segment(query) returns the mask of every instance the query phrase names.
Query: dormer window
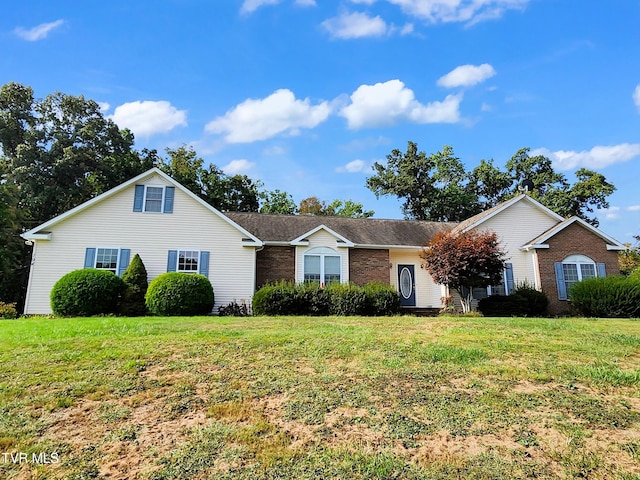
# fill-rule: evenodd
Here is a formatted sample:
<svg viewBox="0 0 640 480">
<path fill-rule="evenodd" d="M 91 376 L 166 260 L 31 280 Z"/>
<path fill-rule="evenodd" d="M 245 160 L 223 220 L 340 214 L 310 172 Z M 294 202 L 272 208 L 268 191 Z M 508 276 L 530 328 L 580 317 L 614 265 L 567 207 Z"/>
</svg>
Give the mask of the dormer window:
<svg viewBox="0 0 640 480">
<path fill-rule="evenodd" d="M 163 213 L 173 213 L 173 208 L 175 188 L 171 186 L 136 185 L 135 189 L 133 211 L 138 212 Z"/>
</svg>

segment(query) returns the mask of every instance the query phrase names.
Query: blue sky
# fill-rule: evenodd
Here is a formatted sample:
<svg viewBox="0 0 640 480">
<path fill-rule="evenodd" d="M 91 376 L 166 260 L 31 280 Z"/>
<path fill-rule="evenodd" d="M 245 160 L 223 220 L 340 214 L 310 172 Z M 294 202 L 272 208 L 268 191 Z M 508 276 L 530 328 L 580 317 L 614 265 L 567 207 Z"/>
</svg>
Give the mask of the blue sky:
<svg viewBox="0 0 640 480">
<path fill-rule="evenodd" d="M 297 200 L 313 195 L 328 201 L 338 198 L 359 201 L 381 218 L 401 218 L 400 203 L 391 197 L 378 200 L 364 185 L 373 162 L 382 161 L 394 147 L 404 151 L 409 140 L 430 154 L 449 144 L 469 169 L 485 158 L 502 166 L 521 146 L 546 154 L 571 181 L 580 166 L 599 171 L 618 188 L 607 211 L 598 212 L 602 230 L 624 243 L 640 232 L 640 68 L 638 59 L 640 3 L 635 0 L 394 0 L 182 0 L 83 2 L 34 0 L 13 3 L 0 17 L 0 83 L 15 81 L 33 87 L 37 98 L 58 91 L 99 101 L 106 115 L 134 132 L 138 149 L 192 145 L 201 157 L 231 173 L 242 173 L 263 181 L 266 188 L 285 190 Z"/>
</svg>

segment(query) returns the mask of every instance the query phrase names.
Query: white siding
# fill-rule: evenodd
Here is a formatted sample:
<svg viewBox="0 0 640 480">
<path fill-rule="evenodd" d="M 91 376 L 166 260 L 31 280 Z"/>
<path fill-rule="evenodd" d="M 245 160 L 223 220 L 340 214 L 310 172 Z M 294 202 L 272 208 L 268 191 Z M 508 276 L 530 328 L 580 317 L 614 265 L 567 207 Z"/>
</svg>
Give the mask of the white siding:
<svg viewBox="0 0 640 480">
<path fill-rule="evenodd" d="M 390 272 L 390 282 L 398 291 L 398 265 L 413 265 L 415 272 L 416 307 L 425 308 L 441 308 L 441 297 L 444 296 L 444 291 L 442 286 L 435 283 L 430 275 L 421 266 L 420 249 L 413 250 L 403 249 L 389 250 L 389 260 L 392 265 Z"/>
<path fill-rule="evenodd" d="M 539 275 L 537 271 L 535 253 L 522 251 L 520 247 L 526 244 L 558 223 L 558 221 L 526 201 L 520 201 L 487 220 L 479 226 L 478 230 L 489 229 L 497 233 L 507 254 L 507 261 L 513 264 L 514 281 L 516 285 L 525 281 L 539 287 Z"/>
<path fill-rule="evenodd" d="M 304 280 L 304 256 L 307 251 L 316 247 L 327 247 L 336 251 L 341 257 L 341 267 L 342 283 L 348 283 L 349 279 L 349 249 L 344 246 L 334 235 L 322 229 L 306 238 L 309 242 L 308 246 L 296 246 L 295 278 L 297 283 L 302 283 Z"/>
<path fill-rule="evenodd" d="M 49 295 L 54 283 L 63 275 L 84 266 L 85 248 L 107 246 L 131 249 L 131 257 L 138 253 L 146 267 L 150 281 L 160 274 L 166 272 L 168 249 L 185 249 L 210 251 L 209 276 L 215 295 L 215 309 L 234 300 L 250 303 L 255 283 L 255 248 L 242 246 L 242 233 L 179 189 L 175 190 L 174 208 L 172 214 L 133 212 L 134 185 L 51 227 L 52 237 L 51 241 L 38 241 L 34 248 L 31 276 L 25 313 L 32 314 L 50 313 Z M 166 183 L 160 176 L 154 175 L 143 183 L 157 185 Z"/>
</svg>

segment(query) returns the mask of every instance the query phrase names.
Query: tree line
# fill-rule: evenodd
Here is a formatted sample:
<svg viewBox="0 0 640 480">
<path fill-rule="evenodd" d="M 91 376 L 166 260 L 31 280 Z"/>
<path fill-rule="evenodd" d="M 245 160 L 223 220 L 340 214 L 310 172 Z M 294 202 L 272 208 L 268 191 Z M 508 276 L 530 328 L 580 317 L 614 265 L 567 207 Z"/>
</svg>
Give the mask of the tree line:
<svg viewBox="0 0 640 480">
<path fill-rule="evenodd" d="M 110 119 L 104 117 L 96 101 L 58 92 L 36 99 L 31 87 L 11 82 L 0 88 L 0 301 L 23 303 L 29 269 L 30 249 L 21 238 L 20 234 L 104 192 L 153 167 L 157 167 L 220 211 L 240 211 L 279 214 L 326 215 L 365 218 L 375 215 L 372 210 L 365 210 L 361 203 L 338 199 L 328 202 L 313 196 L 296 203 L 288 192 L 266 190 L 261 182 L 240 174 L 227 175 L 215 164 L 206 165 L 192 147 L 167 148 L 164 155 L 155 150 L 135 148 L 133 132 L 120 128 Z M 378 196 L 391 195 L 403 200 L 403 212 L 406 218 L 439 221 L 461 221 L 519 193 L 518 186 L 525 177 L 537 185 L 531 195 L 562 216 L 577 215 L 596 225 L 598 219 L 589 215 L 594 209 L 608 207 L 607 197 L 616 189 L 601 174 L 585 169 L 576 171 L 577 181 L 572 184 L 561 174 L 554 171 L 548 158 L 541 156 L 529 156 L 529 149 L 521 149 L 501 170 L 489 159 L 468 172 L 449 146 L 431 155 L 419 150 L 416 143 L 410 141 L 406 152 L 395 149 L 388 155 L 386 163 L 375 163 L 372 175 L 366 179 L 366 186 Z"/>
</svg>

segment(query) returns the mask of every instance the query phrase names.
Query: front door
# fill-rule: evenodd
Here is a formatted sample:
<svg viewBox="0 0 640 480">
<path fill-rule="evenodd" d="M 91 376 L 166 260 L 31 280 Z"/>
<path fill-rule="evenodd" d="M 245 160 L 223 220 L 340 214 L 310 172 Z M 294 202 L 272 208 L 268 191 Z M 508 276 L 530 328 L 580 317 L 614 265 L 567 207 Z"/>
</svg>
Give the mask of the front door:
<svg viewBox="0 0 640 480">
<path fill-rule="evenodd" d="M 415 275 L 414 265 L 398 265 L 398 282 L 401 304 L 402 306 L 411 307 L 416 306 L 415 281 L 414 273 Z"/>
</svg>

